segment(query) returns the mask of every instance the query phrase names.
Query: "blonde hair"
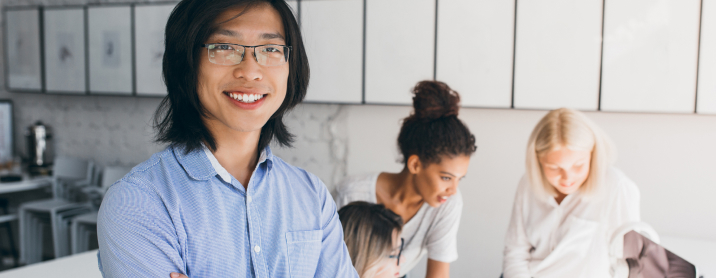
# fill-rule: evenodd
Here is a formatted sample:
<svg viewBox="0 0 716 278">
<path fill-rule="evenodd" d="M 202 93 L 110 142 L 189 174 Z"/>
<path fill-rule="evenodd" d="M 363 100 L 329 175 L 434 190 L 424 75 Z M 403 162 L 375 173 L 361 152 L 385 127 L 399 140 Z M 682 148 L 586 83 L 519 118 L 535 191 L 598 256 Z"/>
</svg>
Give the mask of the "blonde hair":
<svg viewBox="0 0 716 278">
<path fill-rule="evenodd" d="M 341 208 L 338 212 L 340 220 L 343 226 L 344 240 L 354 266 L 360 278 L 369 278 L 376 275 L 379 267 L 383 261 L 387 259 L 394 247 L 393 236 L 394 231 L 400 234 L 403 224 L 402 218 L 381 204 L 376 204 L 360 201 L 355 201 Z"/>
<path fill-rule="evenodd" d="M 547 153 L 560 147 L 564 147 L 574 150 L 586 150 L 591 152 L 590 170 L 587 178 L 579 190 L 587 195 L 592 195 L 602 188 L 606 175 L 607 170 L 612 164 L 616 157 L 616 153 L 608 136 L 595 124 L 581 112 L 567 108 L 562 108 L 551 111 L 541 119 L 532 132 L 528 142 L 526 157 L 526 172 L 533 190 L 538 194 L 544 194 L 557 197 L 557 191 L 547 180 L 543 173 L 539 158 Z"/>
</svg>

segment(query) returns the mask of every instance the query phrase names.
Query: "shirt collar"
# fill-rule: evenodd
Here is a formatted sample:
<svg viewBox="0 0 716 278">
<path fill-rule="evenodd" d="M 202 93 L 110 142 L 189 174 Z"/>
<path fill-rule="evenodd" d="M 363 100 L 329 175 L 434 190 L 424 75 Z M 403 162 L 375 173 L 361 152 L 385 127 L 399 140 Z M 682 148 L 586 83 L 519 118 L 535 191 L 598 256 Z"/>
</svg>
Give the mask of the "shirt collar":
<svg viewBox="0 0 716 278">
<path fill-rule="evenodd" d="M 202 143 L 202 148 L 208 159 L 215 171 L 223 181 L 227 183 L 231 183 L 231 176 L 225 168 L 221 165 L 220 164 L 211 151 L 203 144 Z"/>
<path fill-rule="evenodd" d="M 578 190 L 566 196 L 565 197 L 560 204 L 558 204 L 554 196 L 547 194 L 545 201 L 555 207 L 559 207 L 563 204 L 573 202 L 574 199 L 583 198 L 582 193 L 581 195 L 581 190 Z"/>
<path fill-rule="evenodd" d="M 179 145 L 173 145 L 172 149 L 177 160 L 189 177 L 195 180 L 208 180 L 217 174 L 217 173 L 206 155 L 200 150 L 195 150 L 187 153 L 186 148 Z"/>
<path fill-rule="evenodd" d="M 202 150 L 196 150 L 185 154 L 185 148 L 181 147 L 173 147 L 176 157 L 187 173 L 192 178 L 198 180 L 207 180 L 214 176 L 218 175 L 224 182 L 231 183 L 232 177 L 228 172 L 218 161 L 211 151 L 202 143 Z M 271 149 L 267 146 L 261 151 L 257 165 L 257 167 L 266 161 L 268 170 L 272 169 L 273 159 L 273 155 Z"/>
</svg>

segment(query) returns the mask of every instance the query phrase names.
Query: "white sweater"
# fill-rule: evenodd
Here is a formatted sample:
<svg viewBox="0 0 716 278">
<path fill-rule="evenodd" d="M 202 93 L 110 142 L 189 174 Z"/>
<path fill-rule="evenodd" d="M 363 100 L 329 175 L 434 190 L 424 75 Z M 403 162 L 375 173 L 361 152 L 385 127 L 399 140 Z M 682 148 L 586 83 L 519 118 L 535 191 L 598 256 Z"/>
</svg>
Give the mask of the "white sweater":
<svg viewBox="0 0 716 278">
<path fill-rule="evenodd" d="M 624 223 L 640 220 L 640 193 L 635 184 L 619 170 L 613 168 L 608 170 L 603 190 L 598 194 L 586 198 L 580 191 L 568 195 L 559 205 L 552 196 L 542 196 L 534 193 L 526 176 L 521 179 L 516 193 L 511 220 L 506 234 L 503 266 L 504 278 L 555 277 L 610 277 L 608 246 L 611 234 Z"/>
</svg>

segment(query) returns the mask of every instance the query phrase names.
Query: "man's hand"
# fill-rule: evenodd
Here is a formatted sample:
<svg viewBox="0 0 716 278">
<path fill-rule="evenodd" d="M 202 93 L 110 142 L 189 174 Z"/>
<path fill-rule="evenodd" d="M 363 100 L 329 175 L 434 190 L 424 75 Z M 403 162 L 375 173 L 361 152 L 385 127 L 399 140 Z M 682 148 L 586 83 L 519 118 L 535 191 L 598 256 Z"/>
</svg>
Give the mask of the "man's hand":
<svg viewBox="0 0 716 278">
<path fill-rule="evenodd" d="M 180 273 L 173 272 L 170 274 L 170 278 L 187 278 L 189 277 L 185 275 Z"/>
</svg>

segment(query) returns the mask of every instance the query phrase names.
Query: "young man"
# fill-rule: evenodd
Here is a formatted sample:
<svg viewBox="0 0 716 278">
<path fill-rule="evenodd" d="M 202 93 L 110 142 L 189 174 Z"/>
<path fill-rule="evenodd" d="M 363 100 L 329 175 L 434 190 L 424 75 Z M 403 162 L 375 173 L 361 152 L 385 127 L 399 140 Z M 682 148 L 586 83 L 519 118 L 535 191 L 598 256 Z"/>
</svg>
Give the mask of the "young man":
<svg viewBox="0 0 716 278">
<path fill-rule="evenodd" d="M 105 277 L 169 277 L 171 272 L 179 272 L 192 278 L 205 277 L 357 277 L 343 240 L 342 230 L 333 200 L 324 185 L 316 176 L 286 163 L 272 154 L 268 145 L 273 139 L 288 146 L 292 138 L 282 121 L 283 114 L 303 99 L 308 83 L 308 65 L 299 28 L 291 11 L 283 0 L 184 0 L 175 8 L 167 23 L 163 69 L 169 93 L 157 111 L 158 140 L 171 145 L 136 167 L 106 193 L 99 215 L 98 228 L 100 269 Z"/>
</svg>

